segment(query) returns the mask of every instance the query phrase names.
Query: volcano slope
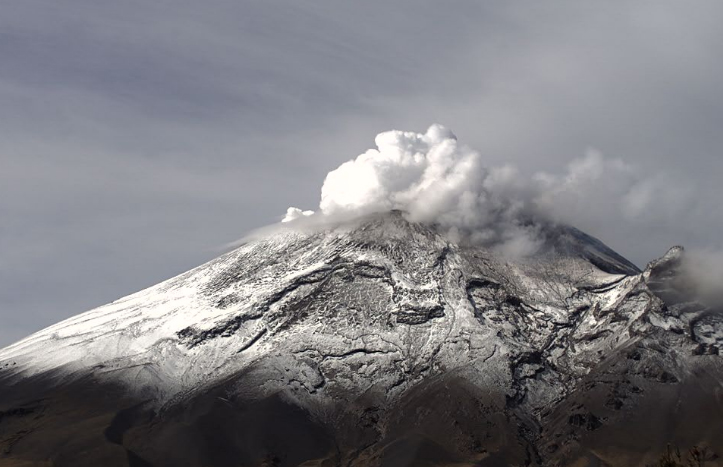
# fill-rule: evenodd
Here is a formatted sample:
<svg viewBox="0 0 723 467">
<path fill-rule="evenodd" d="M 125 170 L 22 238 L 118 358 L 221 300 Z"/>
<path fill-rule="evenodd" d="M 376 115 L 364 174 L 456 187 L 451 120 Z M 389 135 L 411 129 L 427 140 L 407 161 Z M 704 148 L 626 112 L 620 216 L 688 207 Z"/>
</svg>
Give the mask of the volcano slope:
<svg viewBox="0 0 723 467">
<path fill-rule="evenodd" d="M 537 255 L 511 262 L 482 247 L 450 240 L 432 227 L 408 222 L 402 213 L 392 212 L 312 229 L 290 226 L 260 237 L 204 265 L 155 286 L 47 328 L 0 351 L 0 466 L 428 466 L 566 466 L 645 465 L 654 463 L 667 444 L 707 448 L 708 465 L 723 465 L 716 455 L 723 454 L 723 369 L 719 352 L 723 339 L 722 314 L 692 300 L 679 269 L 683 249 L 675 248 L 643 272 L 592 237 L 568 226 L 544 228 L 545 244 Z"/>
</svg>

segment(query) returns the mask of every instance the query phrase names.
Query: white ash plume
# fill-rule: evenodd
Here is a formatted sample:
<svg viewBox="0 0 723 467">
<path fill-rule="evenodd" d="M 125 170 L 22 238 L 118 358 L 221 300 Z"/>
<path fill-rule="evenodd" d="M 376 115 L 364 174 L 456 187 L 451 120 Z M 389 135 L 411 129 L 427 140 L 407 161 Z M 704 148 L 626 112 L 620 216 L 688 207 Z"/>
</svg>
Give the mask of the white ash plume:
<svg viewBox="0 0 723 467">
<path fill-rule="evenodd" d="M 328 173 L 322 186 L 319 213 L 289 207 L 284 222 L 295 221 L 304 217 L 347 218 L 371 213 L 398 210 L 404 211 L 410 221 L 437 224 L 452 236 L 488 245 L 505 254 L 517 257 L 534 254 L 544 240 L 539 233 L 541 224 L 562 222 L 593 232 L 604 222 L 634 223 L 640 219 L 663 224 L 688 206 L 692 192 L 683 183 L 674 183 L 664 174 L 643 174 L 620 159 L 611 159 L 592 149 L 557 173 L 524 174 L 514 166 L 486 167 L 479 152 L 459 142 L 451 131 L 435 123 L 424 133 L 393 130 L 381 133 L 375 138 L 376 149 L 370 149 Z"/>
</svg>

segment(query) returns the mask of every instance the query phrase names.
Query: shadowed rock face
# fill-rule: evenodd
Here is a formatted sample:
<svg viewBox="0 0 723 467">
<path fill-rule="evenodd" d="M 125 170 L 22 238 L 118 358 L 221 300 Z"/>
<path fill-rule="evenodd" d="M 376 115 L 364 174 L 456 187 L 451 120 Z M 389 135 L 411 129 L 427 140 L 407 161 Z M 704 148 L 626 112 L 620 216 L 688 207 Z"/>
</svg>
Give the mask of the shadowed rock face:
<svg viewBox="0 0 723 467">
<path fill-rule="evenodd" d="M 723 455 L 723 367 L 719 351 L 723 330 L 718 314 L 686 294 L 687 286 L 676 265 L 682 251 L 674 250 L 642 272 L 599 242 L 573 228 L 547 228 L 548 242 L 536 257 L 509 263 L 481 246 L 453 243 L 432 228 L 407 222 L 401 214 L 394 213 L 315 231 L 286 230 L 255 241 L 183 275 L 47 329 L 0 352 L 0 465 L 113 466 L 311 466 L 538 465 L 561 466 L 644 465 L 654 463 L 668 444 L 707 447 L 711 465 L 723 465 L 716 455 Z"/>
</svg>

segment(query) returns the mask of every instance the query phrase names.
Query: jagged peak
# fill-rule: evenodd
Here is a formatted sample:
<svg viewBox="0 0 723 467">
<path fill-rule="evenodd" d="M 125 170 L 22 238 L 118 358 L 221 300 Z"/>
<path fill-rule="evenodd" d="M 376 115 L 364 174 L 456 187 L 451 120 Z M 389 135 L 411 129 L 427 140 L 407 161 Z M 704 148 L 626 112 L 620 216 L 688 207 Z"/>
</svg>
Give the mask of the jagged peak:
<svg viewBox="0 0 723 467">
<path fill-rule="evenodd" d="M 680 265 L 685 253 L 684 246 L 677 245 L 672 247 L 661 257 L 649 262 L 646 268 L 646 272 L 651 273 L 649 272 L 666 271 L 675 268 Z"/>
</svg>

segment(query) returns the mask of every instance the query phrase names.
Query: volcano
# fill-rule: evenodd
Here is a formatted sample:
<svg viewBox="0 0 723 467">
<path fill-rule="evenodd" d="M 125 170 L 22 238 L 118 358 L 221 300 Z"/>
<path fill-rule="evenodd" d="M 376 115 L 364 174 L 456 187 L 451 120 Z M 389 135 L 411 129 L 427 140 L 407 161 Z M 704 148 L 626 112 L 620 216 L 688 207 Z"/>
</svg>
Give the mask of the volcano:
<svg viewBox="0 0 723 467">
<path fill-rule="evenodd" d="M 247 241 L 235 250 L 177 277 L 50 327 L 0 351 L 0 466 L 568 466 L 647 465 L 655 463 L 668 445 L 700 448 L 708 465 L 723 465 L 723 376 L 723 315 L 693 298 L 679 266 L 685 252 L 677 246 L 642 271 L 596 239 L 567 225 L 541 227 L 543 243 L 535 255 L 513 259 L 474 242 L 452 238 L 433 225 L 410 222 L 403 212 L 395 211 L 311 227 L 294 222 Z"/>
</svg>

